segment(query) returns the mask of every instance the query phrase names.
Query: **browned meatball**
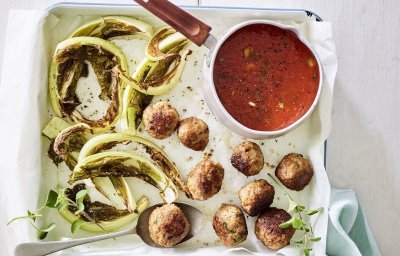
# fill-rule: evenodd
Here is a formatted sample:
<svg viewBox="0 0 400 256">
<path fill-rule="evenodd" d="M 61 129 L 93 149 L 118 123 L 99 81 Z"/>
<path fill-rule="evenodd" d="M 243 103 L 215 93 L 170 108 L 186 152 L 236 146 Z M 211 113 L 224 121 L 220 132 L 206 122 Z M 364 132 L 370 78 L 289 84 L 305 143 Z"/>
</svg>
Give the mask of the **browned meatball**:
<svg viewBox="0 0 400 256">
<path fill-rule="evenodd" d="M 257 237 L 264 245 L 273 250 L 277 250 L 289 245 L 291 239 L 295 232 L 295 228 L 291 227 L 283 229 L 279 227 L 279 225 L 291 219 L 291 215 L 284 210 L 272 207 L 266 210 L 257 218 L 255 226 L 255 233 Z"/>
<path fill-rule="evenodd" d="M 260 148 L 257 144 L 249 141 L 246 141 L 236 146 L 231 157 L 231 162 L 234 167 L 239 171 L 248 176 L 252 176 L 258 174 L 262 169 L 264 165 L 264 158 Z"/>
<path fill-rule="evenodd" d="M 164 139 L 172 135 L 175 131 L 177 127 L 179 119 L 179 115 L 175 108 L 165 101 L 161 101 L 149 106 L 144 110 L 143 115 L 143 121 L 145 130 L 147 131 L 149 135 L 157 139 Z"/>
<path fill-rule="evenodd" d="M 209 141 L 209 129 L 207 124 L 202 120 L 195 117 L 190 117 L 180 121 L 178 125 L 178 136 L 181 142 L 187 147 L 193 150 L 197 151 L 201 151 L 205 149 Z"/>
<path fill-rule="evenodd" d="M 309 160 L 305 158 L 300 154 L 294 153 L 290 153 L 283 158 L 276 168 L 275 173 L 276 177 L 289 189 L 299 191 L 304 189 L 304 187 L 308 185 L 314 173 L 313 168 Z"/>
<path fill-rule="evenodd" d="M 173 204 L 165 204 L 164 206 L 158 207 L 151 212 L 149 219 L 149 230 L 150 236 L 154 242 L 161 246 L 166 247 L 171 247 L 181 242 L 185 238 L 189 231 L 190 225 L 186 217 L 180 208 Z"/>
<path fill-rule="evenodd" d="M 205 159 L 196 165 L 189 173 L 187 186 L 194 199 L 201 200 L 205 200 L 209 198 L 218 193 L 222 186 L 222 182 L 224 177 L 224 169 L 219 163 L 215 163 L 208 159 Z"/>
<path fill-rule="evenodd" d="M 242 187 L 239 191 L 239 196 L 243 210 L 251 216 L 255 216 L 267 208 L 271 205 L 274 199 L 275 190 L 273 186 L 269 184 L 266 180 L 261 179 L 252 182 Z"/>
<path fill-rule="evenodd" d="M 247 227 L 244 215 L 240 208 L 234 205 L 222 204 L 221 206 L 215 214 L 213 221 L 213 227 L 217 235 L 225 246 L 233 246 L 238 244 L 246 240 L 248 233 Z"/>
</svg>

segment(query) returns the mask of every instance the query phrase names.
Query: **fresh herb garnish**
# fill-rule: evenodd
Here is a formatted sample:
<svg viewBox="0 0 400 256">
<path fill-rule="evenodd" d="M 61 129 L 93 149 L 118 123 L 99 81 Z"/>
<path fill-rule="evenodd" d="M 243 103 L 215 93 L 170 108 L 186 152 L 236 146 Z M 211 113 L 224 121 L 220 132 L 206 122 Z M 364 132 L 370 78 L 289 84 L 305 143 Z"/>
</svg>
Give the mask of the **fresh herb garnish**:
<svg viewBox="0 0 400 256">
<path fill-rule="evenodd" d="M 321 240 L 321 237 L 314 237 L 313 229 L 310 222 L 305 221 L 303 214 L 310 216 L 319 213 L 324 209 L 322 207 L 315 209 L 310 210 L 296 202 L 290 195 L 272 175 L 268 174 L 269 176 L 278 186 L 284 193 L 284 195 L 288 198 L 289 202 L 288 212 L 293 214 L 293 217 L 289 220 L 285 222 L 280 224 L 279 227 L 283 229 L 291 227 L 302 232 L 303 232 L 303 238 L 297 241 L 293 241 L 297 247 L 302 248 L 305 256 L 309 256 L 312 250 L 312 249 L 308 247 L 309 242 L 317 242 Z"/>
<path fill-rule="evenodd" d="M 72 222 L 71 227 L 71 233 L 75 233 L 77 229 L 78 230 L 79 229 L 81 225 L 85 223 L 86 222 L 80 219 L 77 219 L 79 220 L 74 220 L 76 221 Z"/>
<path fill-rule="evenodd" d="M 22 219 L 28 219 L 31 225 L 36 229 L 37 237 L 39 240 L 43 240 L 47 235 L 50 231 L 54 229 L 56 225 L 53 223 L 44 228 L 40 228 L 38 227 L 34 224 L 38 218 L 42 216 L 43 215 L 39 213 L 46 207 L 51 208 L 55 208 L 57 198 L 57 194 L 55 191 L 51 190 L 50 191 L 47 197 L 45 204 L 37 210 L 33 211 L 27 210 L 27 215 L 23 216 L 19 216 L 14 218 L 10 220 L 7 224 L 8 225 L 15 221 L 15 220 Z"/>
<path fill-rule="evenodd" d="M 87 190 L 80 190 L 76 195 L 76 203 L 75 203 L 78 209 L 75 213 L 75 215 L 81 214 L 84 210 L 84 206 L 85 208 L 83 201 L 85 197 L 87 194 Z"/>
<path fill-rule="evenodd" d="M 37 239 L 41 240 L 45 239 L 48 233 L 56 227 L 56 224 L 54 223 L 49 224 L 46 228 L 40 228 L 34 224 L 39 217 L 42 217 L 41 211 L 45 209 L 45 208 L 56 209 L 60 212 L 65 210 L 71 206 L 77 209 L 74 215 L 81 215 L 90 221 L 96 223 L 88 214 L 84 212 L 85 207 L 83 202 L 87 194 L 87 190 L 80 190 L 76 195 L 76 200 L 75 202 L 67 197 L 65 193 L 65 189 L 61 189 L 57 192 L 53 190 L 50 190 L 47 196 L 46 203 L 38 209 L 34 211 L 27 210 L 27 215 L 21 216 L 16 217 L 10 220 L 7 224 L 8 225 L 16 220 L 21 219 L 25 219 L 29 220 L 30 224 L 36 229 L 37 233 Z M 80 228 L 80 226 L 86 221 L 79 219 L 71 223 L 71 233 L 73 233 Z"/>
<path fill-rule="evenodd" d="M 37 236 L 39 240 L 41 240 L 45 239 L 48 233 L 49 232 L 55 228 L 56 226 L 56 224 L 55 223 L 51 223 L 47 228 L 43 229 L 39 229 L 34 225 L 31 223 L 33 227 L 37 230 Z"/>
</svg>

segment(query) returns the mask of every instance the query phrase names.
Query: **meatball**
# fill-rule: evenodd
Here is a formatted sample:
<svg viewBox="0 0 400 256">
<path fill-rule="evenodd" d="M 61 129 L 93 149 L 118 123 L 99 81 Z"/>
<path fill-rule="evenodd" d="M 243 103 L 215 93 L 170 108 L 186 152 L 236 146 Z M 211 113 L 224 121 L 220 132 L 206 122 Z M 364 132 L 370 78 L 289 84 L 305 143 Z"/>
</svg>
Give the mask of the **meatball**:
<svg viewBox="0 0 400 256">
<path fill-rule="evenodd" d="M 224 169 L 219 163 L 215 163 L 208 159 L 206 159 L 197 164 L 189 173 L 187 186 L 194 199 L 201 200 L 205 200 L 209 198 L 218 193 L 222 186 L 222 182 L 224 177 Z"/>
<path fill-rule="evenodd" d="M 305 159 L 301 154 L 294 153 L 290 153 L 284 157 L 278 165 L 275 170 L 275 174 L 278 179 L 288 188 L 292 190 L 300 191 L 304 189 L 304 187 L 308 185 L 314 173 L 313 168 L 309 160 Z"/>
<path fill-rule="evenodd" d="M 233 246 L 238 244 L 246 240 L 248 233 L 247 227 L 244 215 L 240 208 L 238 206 L 226 204 L 222 204 L 214 216 L 213 223 L 213 227 L 217 235 L 225 246 Z"/>
<path fill-rule="evenodd" d="M 284 210 L 272 207 L 266 210 L 257 218 L 255 226 L 255 233 L 258 239 L 267 247 L 271 249 L 276 250 L 280 249 L 288 245 L 291 239 L 295 232 L 295 229 L 292 227 L 281 229 L 279 225 L 291 219 L 291 215 Z"/>
<path fill-rule="evenodd" d="M 209 141 L 209 129 L 207 124 L 202 120 L 195 117 L 190 117 L 180 121 L 178 125 L 178 136 L 181 142 L 187 147 L 193 150 L 197 151 L 201 151 L 205 149 Z"/>
<path fill-rule="evenodd" d="M 264 158 L 260 148 L 257 144 L 249 141 L 246 141 L 236 146 L 231 157 L 231 163 L 237 170 L 241 172 L 247 176 L 252 176 L 258 174 L 262 169 L 264 165 Z"/>
<path fill-rule="evenodd" d="M 173 204 L 165 204 L 164 206 L 158 207 L 151 212 L 149 219 L 149 230 L 150 236 L 154 242 L 161 246 L 166 247 L 171 247 L 181 242 L 185 238 L 189 231 L 190 225 L 186 217 L 180 208 Z"/>
<path fill-rule="evenodd" d="M 274 199 L 275 190 L 273 186 L 269 184 L 266 180 L 261 179 L 252 182 L 242 187 L 239 191 L 239 196 L 243 210 L 251 216 L 255 216 L 267 208 L 271 205 Z"/>
<path fill-rule="evenodd" d="M 175 131 L 177 127 L 179 120 L 179 115 L 175 108 L 165 101 L 160 101 L 146 108 L 143 113 L 143 118 L 144 128 L 148 133 L 151 136 L 157 139 L 164 139 L 172 135 Z"/>
</svg>

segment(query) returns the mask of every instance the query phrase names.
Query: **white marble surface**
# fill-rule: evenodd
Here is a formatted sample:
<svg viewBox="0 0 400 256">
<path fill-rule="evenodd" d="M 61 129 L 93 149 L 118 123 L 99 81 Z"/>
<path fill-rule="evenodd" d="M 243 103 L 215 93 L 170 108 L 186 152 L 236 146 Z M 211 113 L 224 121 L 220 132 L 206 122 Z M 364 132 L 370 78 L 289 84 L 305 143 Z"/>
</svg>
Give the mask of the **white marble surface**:
<svg viewBox="0 0 400 256">
<path fill-rule="evenodd" d="M 351 1 L 341 0 L 332 1 L 326 0 L 284 0 L 280 1 L 262 0 L 182 0 L 173 2 L 187 5 L 261 7 L 304 8 L 316 12 L 324 19 L 332 22 L 339 60 L 339 65 L 333 105 L 333 128 L 328 144 L 328 155 L 327 168 L 332 187 L 351 188 L 355 190 L 366 212 L 370 225 L 382 254 L 386 256 L 396 256 L 400 250 L 399 220 L 400 216 L 400 165 L 398 161 L 400 153 L 400 1 L 394 0 L 373 1 L 355 0 Z M 8 13 L 9 9 L 41 9 L 57 1 L 51 0 L 0 0 L 0 60 L 2 61 Z M 126 0 L 114 0 L 114 2 L 129 2 Z M 97 2 L 101 0 L 88 0 L 85 2 Z M 0 247 L 0 255 L 4 255 Z M 0 62 L 0 69 L 4 64 Z"/>
</svg>

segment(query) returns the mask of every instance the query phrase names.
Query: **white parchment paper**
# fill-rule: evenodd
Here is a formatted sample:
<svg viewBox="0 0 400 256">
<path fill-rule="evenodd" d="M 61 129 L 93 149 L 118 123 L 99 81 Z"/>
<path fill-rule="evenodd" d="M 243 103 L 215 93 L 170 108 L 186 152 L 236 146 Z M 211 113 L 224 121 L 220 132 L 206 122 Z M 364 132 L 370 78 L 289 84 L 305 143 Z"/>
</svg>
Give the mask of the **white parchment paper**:
<svg viewBox="0 0 400 256">
<path fill-rule="evenodd" d="M 330 22 L 304 22 L 300 23 L 280 17 L 281 22 L 294 25 L 300 28 L 315 48 L 323 64 L 324 84 L 319 104 L 309 119 L 293 132 L 276 139 L 255 142 L 261 145 L 267 164 L 259 175 L 247 178 L 232 167 L 229 160 L 233 147 L 246 139 L 230 132 L 216 121 L 204 103 L 201 90 L 202 72 L 202 61 L 206 52 L 205 48 L 190 47 L 194 50 L 187 63 L 180 83 L 168 94 L 154 98 L 153 102 L 163 99 L 170 100 L 182 118 L 196 116 L 206 121 L 210 128 L 210 142 L 205 151 L 212 154 L 211 159 L 221 163 L 225 169 L 225 175 L 223 187 L 219 194 L 204 202 L 188 200 L 182 193 L 178 201 L 190 203 L 203 210 L 207 219 L 203 229 L 198 236 L 176 248 L 160 250 L 148 247 L 135 235 L 78 247 L 63 252 L 59 255 L 117 255 L 158 254 L 165 253 L 173 255 L 206 254 L 242 254 L 246 252 L 263 255 L 302 255 L 294 246 L 284 248 L 278 252 L 269 250 L 258 241 L 254 234 L 254 224 L 256 218 L 246 217 L 249 234 L 247 240 L 238 247 L 228 249 L 219 243 L 211 224 L 213 215 L 222 203 L 240 204 L 237 193 L 240 187 L 256 179 L 263 178 L 269 180 L 268 173 L 273 173 L 274 167 L 285 154 L 296 151 L 310 158 L 314 167 L 315 174 L 309 186 L 301 192 L 290 193 L 295 199 L 309 208 L 328 207 L 330 189 L 320 149 L 331 129 L 331 107 L 334 81 L 337 68 L 337 63 Z M 92 15 L 88 9 L 88 15 L 77 16 L 72 13 L 57 16 L 43 11 L 14 11 L 10 14 L 0 91 L 0 161 L 0 202 L 2 206 L 2 212 L 0 216 L 1 237 L 5 240 L 10 256 L 16 244 L 29 241 L 35 241 L 35 232 L 26 221 L 20 221 L 6 227 L 4 223 L 12 217 L 25 214 L 27 209 L 36 209 L 44 200 L 48 190 L 55 187 L 57 183 L 57 172 L 62 177 L 66 170 L 65 165 L 57 169 L 45 155 L 48 143 L 41 135 L 41 130 L 51 118 L 52 112 L 47 95 L 47 74 L 50 57 L 57 43 L 65 38 L 78 26 L 84 22 L 99 17 Z M 175 134 L 170 139 L 154 142 L 165 147 L 166 151 L 185 177 L 194 165 L 202 159 L 204 153 L 191 151 L 180 144 Z M 54 212 L 47 212 L 44 223 L 57 222 L 57 227 L 46 240 L 67 239 L 71 237 L 84 237 L 92 234 L 81 231 L 74 235 L 70 235 L 70 225 Z M 213 33 L 217 35 L 232 25 L 247 19 L 239 14 L 225 19 L 214 12 L 204 13 L 202 19 L 213 27 Z M 322 240 L 313 247 L 314 255 L 324 255 L 326 238 L 328 210 L 310 219 L 314 226 L 316 236 L 321 236 Z M 143 194 L 149 195 L 152 204 L 161 202 L 157 190 L 133 178 L 128 180 L 136 198 Z M 127 55 L 131 71 L 140 60 L 143 53 L 133 44 L 120 39 L 113 42 L 121 47 Z M 273 206 L 286 209 L 289 203 L 277 187 Z M 157 27 L 161 25 L 157 19 L 148 17 L 148 13 L 137 11 L 138 16 Z M 88 80 L 84 82 L 91 85 L 93 81 Z M 150 139 L 147 134 L 140 133 L 145 137 Z M 144 46 L 138 42 L 139 48 Z"/>
</svg>

